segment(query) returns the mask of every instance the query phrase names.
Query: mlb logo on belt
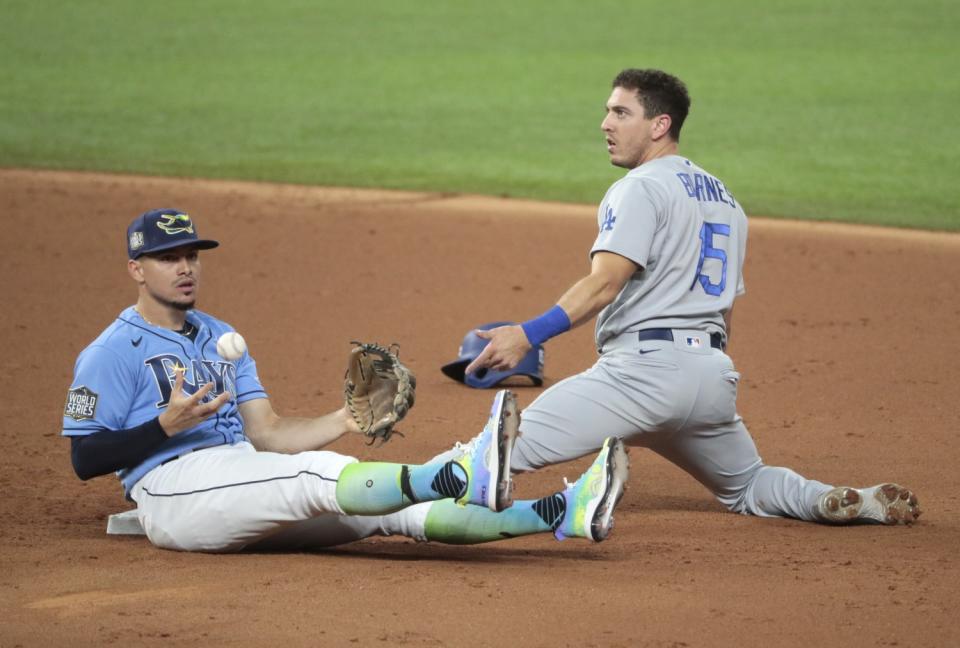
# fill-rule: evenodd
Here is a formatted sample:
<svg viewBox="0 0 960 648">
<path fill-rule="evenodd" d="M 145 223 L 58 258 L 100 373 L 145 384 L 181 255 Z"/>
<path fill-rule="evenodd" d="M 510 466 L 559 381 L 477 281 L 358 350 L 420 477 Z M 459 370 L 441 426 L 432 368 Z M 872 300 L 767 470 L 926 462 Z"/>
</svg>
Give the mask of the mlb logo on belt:
<svg viewBox="0 0 960 648">
<path fill-rule="evenodd" d="M 699 337 L 685 336 L 685 342 L 687 346 L 695 348 L 700 348 L 702 345 L 702 341 Z"/>
</svg>

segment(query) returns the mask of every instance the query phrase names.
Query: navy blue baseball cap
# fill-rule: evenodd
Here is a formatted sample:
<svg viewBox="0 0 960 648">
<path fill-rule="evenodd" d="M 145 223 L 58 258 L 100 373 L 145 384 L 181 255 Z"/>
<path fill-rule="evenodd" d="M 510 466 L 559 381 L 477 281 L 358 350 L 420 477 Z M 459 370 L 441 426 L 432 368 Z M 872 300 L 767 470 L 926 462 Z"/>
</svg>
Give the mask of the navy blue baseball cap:
<svg viewBox="0 0 960 648">
<path fill-rule="evenodd" d="M 441 371 L 450 378 L 475 388 L 491 388 L 510 377 L 516 375 L 529 377 L 534 385 L 540 387 L 543 383 L 544 350 L 542 345 L 534 345 L 514 369 L 506 371 L 499 371 L 487 368 L 483 368 L 465 376 L 465 368 L 478 357 L 485 347 L 489 344 L 489 340 L 479 337 L 475 330 L 488 330 L 502 326 L 514 325 L 514 322 L 502 321 L 482 325 L 470 330 L 463 339 L 458 351 L 458 359 L 441 367 Z"/>
<path fill-rule="evenodd" d="M 219 246 L 219 241 L 199 238 L 194 223 L 188 214 L 177 209 L 165 208 L 148 211 L 135 218 L 128 227 L 127 234 L 128 257 L 133 260 L 143 255 L 187 245 L 200 249 L 210 249 Z"/>
</svg>

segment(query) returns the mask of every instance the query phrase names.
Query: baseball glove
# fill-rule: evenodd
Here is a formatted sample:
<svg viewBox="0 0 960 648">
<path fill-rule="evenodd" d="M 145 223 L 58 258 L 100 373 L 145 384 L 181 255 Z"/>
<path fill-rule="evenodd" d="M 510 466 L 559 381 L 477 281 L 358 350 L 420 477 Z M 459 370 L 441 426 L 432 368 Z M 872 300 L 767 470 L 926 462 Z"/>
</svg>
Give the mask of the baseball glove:
<svg viewBox="0 0 960 648">
<path fill-rule="evenodd" d="M 364 435 L 370 438 L 370 445 L 379 439 L 382 445 L 395 433 L 394 427 L 407 413 L 414 404 L 416 383 L 415 375 L 398 360 L 399 345 L 394 344 L 387 348 L 374 343 L 361 343 L 353 340 L 354 347 L 349 357 L 344 387 L 346 407 Z"/>
</svg>

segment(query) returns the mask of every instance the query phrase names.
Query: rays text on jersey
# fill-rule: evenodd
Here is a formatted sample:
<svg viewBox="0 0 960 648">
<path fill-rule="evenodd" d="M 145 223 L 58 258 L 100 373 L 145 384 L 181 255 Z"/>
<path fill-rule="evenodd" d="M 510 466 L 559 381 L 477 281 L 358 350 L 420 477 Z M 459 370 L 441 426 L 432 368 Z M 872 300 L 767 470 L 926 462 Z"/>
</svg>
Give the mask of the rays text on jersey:
<svg viewBox="0 0 960 648">
<path fill-rule="evenodd" d="M 205 396 L 204 401 L 213 400 L 217 396 L 227 390 L 236 395 L 236 366 L 230 362 L 219 360 L 193 359 L 186 364 L 175 354 L 160 354 L 143 361 L 152 371 L 158 392 L 158 400 L 156 404 L 158 408 L 164 407 L 169 403 L 176 377 L 176 372 L 186 367 L 189 371 L 185 372 L 183 390 L 185 394 L 193 394 L 203 385 L 210 382 L 214 383 L 214 388 Z"/>
</svg>

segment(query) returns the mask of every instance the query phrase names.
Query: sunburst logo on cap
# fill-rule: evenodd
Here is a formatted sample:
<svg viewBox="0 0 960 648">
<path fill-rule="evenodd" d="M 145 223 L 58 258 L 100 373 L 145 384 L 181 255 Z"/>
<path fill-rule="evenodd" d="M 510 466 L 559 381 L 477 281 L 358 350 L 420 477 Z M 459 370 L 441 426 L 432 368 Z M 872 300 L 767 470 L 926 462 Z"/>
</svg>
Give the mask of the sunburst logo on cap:
<svg viewBox="0 0 960 648">
<path fill-rule="evenodd" d="M 169 235 L 173 235 L 184 232 L 194 234 L 194 229 L 190 217 L 186 214 L 164 214 L 157 223 L 157 227 L 164 231 Z"/>
</svg>

